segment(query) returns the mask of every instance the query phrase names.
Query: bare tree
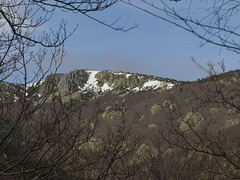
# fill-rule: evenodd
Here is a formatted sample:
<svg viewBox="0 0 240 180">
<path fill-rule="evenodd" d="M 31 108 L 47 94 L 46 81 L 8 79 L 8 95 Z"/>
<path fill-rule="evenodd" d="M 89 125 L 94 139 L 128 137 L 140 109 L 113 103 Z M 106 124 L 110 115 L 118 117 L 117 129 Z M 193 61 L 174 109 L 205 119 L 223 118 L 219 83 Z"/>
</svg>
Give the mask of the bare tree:
<svg viewBox="0 0 240 180">
<path fill-rule="evenodd" d="M 197 82 L 189 90 L 189 95 L 182 99 L 177 92 L 169 101 L 169 105 L 165 108 L 169 113 L 167 117 L 169 122 L 160 128 L 156 138 L 153 139 L 153 144 L 158 153 L 153 156 L 150 152 L 147 159 L 152 166 L 150 170 L 152 177 L 160 179 L 238 179 L 240 175 L 239 162 L 239 131 L 237 130 L 239 127 L 239 83 L 238 79 L 239 75 L 238 72 L 221 74 L 217 73 L 213 64 L 209 64 L 211 75 L 208 79 Z M 186 87 L 182 86 L 182 92 L 187 91 Z M 164 169 L 165 166 L 169 168 Z"/>
<path fill-rule="evenodd" d="M 237 71 L 229 76 L 229 73 L 222 74 L 217 73 L 213 63 L 208 63 L 209 69 L 208 71 L 198 64 L 200 68 L 209 73 L 209 78 L 199 81 L 192 90 L 191 97 L 181 101 L 176 95 L 172 100 L 172 104 L 167 109 L 169 112 L 167 129 L 160 129 L 158 138 L 155 139 L 153 143 L 159 152 L 157 157 L 150 154 L 148 159 L 153 165 L 151 170 L 153 174 L 160 174 L 168 176 L 154 176 L 154 178 L 163 179 L 193 179 L 239 179 L 239 135 L 238 131 L 239 123 L 239 76 Z M 161 0 L 153 1 L 149 0 L 137 1 L 129 0 L 127 1 L 121 0 L 121 2 L 138 9 L 158 19 L 165 21 L 193 34 L 196 37 L 202 40 L 202 46 L 208 43 L 238 54 L 240 49 L 239 42 L 240 33 L 239 26 L 239 1 L 235 0 L 227 0 L 199 1 L 185 0 L 177 1 Z M 162 172 L 161 162 L 169 157 L 174 163 L 169 165 L 168 171 Z M 223 73 L 226 68 L 220 63 Z M 193 172 L 192 176 L 186 176 Z M 180 90 L 184 92 L 184 87 Z"/>
<path fill-rule="evenodd" d="M 141 177 L 140 175 L 141 163 L 138 158 L 139 157 L 137 153 L 139 149 L 142 142 L 142 138 L 135 125 L 136 125 L 137 121 L 135 120 L 131 122 L 126 119 L 125 115 L 125 111 L 123 108 L 121 112 L 121 117 L 114 122 L 115 123 L 110 123 L 106 135 L 105 133 L 100 136 L 100 142 L 98 147 L 99 149 L 95 155 L 99 161 L 95 165 L 98 175 L 97 173 L 96 179 L 132 179 Z"/>
<path fill-rule="evenodd" d="M 120 0 L 124 3 L 140 10 L 154 17 L 172 24 L 191 33 L 198 38 L 202 40 L 202 45 L 209 43 L 234 52 L 238 54 L 240 49 L 239 45 L 239 41 L 240 33 L 239 24 L 237 20 L 239 17 L 239 1 L 235 0 L 224 0 L 202 1 L 182 0 L 178 1 L 164 0 L 159 0 L 155 1 L 149 0 L 144 0 L 140 2 L 129 0 L 130 1 Z"/>
<path fill-rule="evenodd" d="M 65 55 L 64 44 L 66 40 L 76 29 L 76 27 L 69 32 L 67 28 L 67 22 L 63 20 L 59 23 L 59 27 L 47 29 L 43 26 L 51 21 L 53 15 L 56 11 L 78 13 L 106 26 L 113 29 L 124 31 L 128 30 L 121 27 L 115 26 L 116 22 L 108 24 L 89 14 L 91 12 L 101 11 L 115 4 L 116 0 L 104 0 L 100 1 L 96 0 L 89 1 L 75 0 L 62 1 L 56 0 L 51 1 L 33 0 L 1 0 L 0 5 L 0 125 L 0 173 L 1 179 L 41 179 L 51 178 L 62 179 L 75 177 L 85 171 L 85 168 L 92 165 L 93 161 L 89 160 L 84 151 L 78 149 L 88 142 L 94 134 L 95 128 L 94 120 L 90 119 L 86 121 L 82 121 L 81 111 L 82 103 L 71 100 L 71 94 L 68 102 L 62 102 L 62 96 L 59 92 L 55 74 L 61 64 L 63 56 Z M 38 94 L 38 86 L 43 83 L 45 77 L 50 71 L 53 75 L 47 79 L 50 86 L 45 86 L 44 93 Z M 46 67 L 42 64 L 44 63 L 49 65 Z"/>
<path fill-rule="evenodd" d="M 51 28 L 44 28 L 44 25 L 51 21 L 53 14 L 57 11 L 77 13 L 88 17 L 95 21 L 115 30 L 126 31 L 136 26 L 125 29 L 123 27 L 115 26 L 118 20 L 112 23 L 107 24 L 106 22 L 95 17 L 88 13 L 91 12 L 101 11 L 111 6 L 117 2 L 115 0 L 91 1 L 72 0 L 66 1 L 60 1 L 56 0 L 52 1 L 41 1 L 29 0 L 25 1 L 13 0 L 2 0 L 0 10 L 0 25 L 1 29 L 0 34 L 1 41 L 0 50 L 0 70 L 1 81 L 7 78 L 17 71 L 21 74 L 24 72 L 24 65 L 26 67 L 30 62 L 35 64 L 39 67 L 48 51 L 54 56 L 54 60 L 57 60 L 56 56 L 60 48 L 62 48 L 67 38 L 75 31 L 77 26 L 68 32 L 67 27 L 67 22 L 63 19 L 57 28 L 49 27 Z M 34 72 L 36 76 L 47 74 L 48 70 L 43 70 L 42 68 L 37 68 Z M 56 61 L 52 61 L 48 64 L 56 63 Z M 28 81 L 37 81 L 32 79 Z M 38 47 L 40 47 L 37 52 Z"/>
</svg>

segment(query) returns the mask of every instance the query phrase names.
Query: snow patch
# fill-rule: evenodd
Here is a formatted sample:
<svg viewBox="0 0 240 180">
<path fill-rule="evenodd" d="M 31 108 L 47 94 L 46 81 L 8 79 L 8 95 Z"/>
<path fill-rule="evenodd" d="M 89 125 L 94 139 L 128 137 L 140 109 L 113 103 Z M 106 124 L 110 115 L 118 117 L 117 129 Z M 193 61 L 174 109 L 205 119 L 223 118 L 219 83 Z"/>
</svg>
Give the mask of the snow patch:
<svg viewBox="0 0 240 180">
<path fill-rule="evenodd" d="M 122 75 L 126 73 L 118 72 L 113 73 L 116 75 Z M 110 72 L 112 72 L 111 70 Z"/>
<path fill-rule="evenodd" d="M 40 80 L 42 81 L 37 81 L 33 83 L 28 84 L 26 85 L 26 89 L 31 88 L 29 87 L 34 87 L 38 85 L 40 85 L 46 80 Z"/>
<path fill-rule="evenodd" d="M 125 75 L 126 77 L 127 78 L 131 76 L 131 74 L 124 73 L 120 72 L 116 72 L 113 74 L 118 75 Z"/>
<path fill-rule="evenodd" d="M 171 83 L 168 83 L 163 81 L 153 80 L 149 80 L 148 82 L 144 83 L 143 87 L 139 90 L 144 90 L 151 89 L 155 90 L 164 86 L 167 88 L 165 89 L 170 89 L 174 87 L 175 85 Z"/>
<path fill-rule="evenodd" d="M 149 80 L 148 82 L 144 83 L 143 87 L 141 88 L 144 89 L 150 89 L 148 88 L 154 89 L 154 90 L 163 86 L 164 84 L 165 83 L 157 80 Z"/>
<path fill-rule="evenodd" d="M 14 102 L 16 102 L 19 98 L 15 93 L 14 96 Z"/>
<path fill-rule="evenodd" d="M 170 89 L 174 87 L 174 84 L 170 83 L 167 83 L 167 87 L 165 88 Z"/>
<path fill-rule="evenodd" d="M 129 78 L 131 75 L 132 74 L 126 74 L 126 78 Z"/>
<path fill-rule="evenodd" d="M 139 87 L 136 87 L 132 90 L 136 92 L 140 91 Z"/>
<path fill-rule="evenodd" d="M 89 74 L 89 78 L 85 85 L 83 89 L 86 90 L 90 90 L 96 92 L 99 90 L 99 86 L 98 88 L 97 83 L 98 83 L 96 77 L 95 79 L 95 75 L 100 71 L 92 71 L 89 70 L 85 71 Z"/>
<path fill-rule="evenodd" d="M 105 82 L 101 89 L 103 93 L 104 92 L 113 90 L 113 88 L 111 87 L 106 83 Z"/>
<path fill-rule="evenodd" d="M 89 90 L 96 93 L 100 91 L 104 92 L 112 90 L 114 88 L 110 87 L 107 83 L 104 83 L 102 87 L 99 87 L 97 84 L 98 82 L 96 78 L 95 79 L 96 74 L 100 71 L 93 71 L 89 70 L 85 71 L 89 74 L 89 76 L 88 80 L 82 89 L 80 86 L 78 86 L 79 90 L 84 91 L 89 91 Z"/>
</svg>

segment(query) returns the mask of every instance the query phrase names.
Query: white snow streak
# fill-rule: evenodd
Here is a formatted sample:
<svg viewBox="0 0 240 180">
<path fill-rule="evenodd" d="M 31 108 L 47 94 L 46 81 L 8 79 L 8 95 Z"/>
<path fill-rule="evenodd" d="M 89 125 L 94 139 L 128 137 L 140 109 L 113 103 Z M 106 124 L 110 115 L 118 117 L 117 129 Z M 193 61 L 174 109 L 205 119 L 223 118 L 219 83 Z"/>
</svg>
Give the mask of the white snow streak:
<svg viewBox="0 0 240 180">
<path fill-rule="evenodd" d="M 174 84 L 170 83 L 167 84 L 167 89 L 170 89 L 174 87 Z"/>
<path fill-rule="evenodd" d="M 87 71 L 89 74 L 89 78 L 84 87 L 83 90 L 87 91 L 88 90 L 92 91 L 97 93 L 97 92 L 101 91 L 104 92 L 112 90 L 114 88 L 110 87 L 107 83 L 103 83 L 105 84 L 101 87 L 100 88 L 97 84 L 98 82 L 96 78 L 95 79 L 96 74 L 100 71 L 93 71 L 87 70 Z"/>
<path fill-rule="evenodd" d="M 88 71 L 90 70 L 86 71 L 89 73 L 89 78 L 84 87 L 84 90 L 90 90 L 96 92 L 100 89 L 99 88 L 97 85 L 97 78 L 96 80 L 95 75 L 99 72 L 97 71 Z"/>
<path fill-rule="evenodd" d="M 139 87 L 136 87 L 132 90 L 136 92 L 140 91 Z"/>
<path fill-rule="evenodd" d="M 163 86 L 164 82 L 159 81 L 155 80 L 149 80 L 148 82 L 144 83 L 143 87 L 141 88 L 144 89 L 151 89 L 149 88 L 154 89 L 155 89 L 159 88 Z"/>
<path fill-rule="evenodd" d="M 30 84 L 28 84 L 26 86 L 27 89 L 31 87 L 35 87 L 36 85 L 41 85 L 45 80 L 41 80 L 40 82 L 38 81 Z M 38 83 L 40 83 L 38 84 Z"/>
<path fill-rule="evenodd" d="M 126 78 L 130 77 L 132 75 L 130 74 L 126 74 Z"/>
<path fill-rule="evenodd" d="M 101 88 L 102 92 L 104 92 L 112 90 L 114 88 L 110 87 L 107 83 L 104 83 L 103 87 Z"/>
<path fill-rule="evenodd" d="M 144 83 L 143 87 L 139 90 L 143 90 L 152 89 L 154 90 L 160 88 L 164 86 L 166 86 L 166 89 L 170 89 L 175 85 L 171 83 L 162 82 L 164 81 L 152 80 L 147 81 L 149 82 Z"/>
</svg>

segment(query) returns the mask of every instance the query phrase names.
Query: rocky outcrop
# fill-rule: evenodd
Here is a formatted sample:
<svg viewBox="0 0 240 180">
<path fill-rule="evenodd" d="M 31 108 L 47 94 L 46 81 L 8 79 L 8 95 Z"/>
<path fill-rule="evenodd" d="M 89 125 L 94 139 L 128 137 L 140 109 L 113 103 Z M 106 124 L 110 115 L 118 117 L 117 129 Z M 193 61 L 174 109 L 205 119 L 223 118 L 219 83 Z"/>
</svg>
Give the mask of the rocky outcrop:
<svg viewBox="0 0 240 180">
<path fill-rule="evenodd" d="M 169 83 L 169 79 L 165 79 L 151 76 L 135 74 L 126 73 L 109 71 L 103 71 L 81 70 L 76 70 L 66 74 L 53 74 L 46 77 L 46 79 L 38 83 L 35 83 L 28 85 L 29 89 L 33 88 L 37 89 L 37 93 L 41 96 L 44 95 L 50 91 L 56 93 L 56 92 L 62 96 L 64 96 L 78 92 L 85 93 L 97 94 L 102 94 L 110 91 L 119 94 L 134 91 L 141 91 L 149 89 L 153 89 L 153 90 L 162 88 L 167 89 L 172 87 L 179 83 L 173 79 Z"/>
</svg>

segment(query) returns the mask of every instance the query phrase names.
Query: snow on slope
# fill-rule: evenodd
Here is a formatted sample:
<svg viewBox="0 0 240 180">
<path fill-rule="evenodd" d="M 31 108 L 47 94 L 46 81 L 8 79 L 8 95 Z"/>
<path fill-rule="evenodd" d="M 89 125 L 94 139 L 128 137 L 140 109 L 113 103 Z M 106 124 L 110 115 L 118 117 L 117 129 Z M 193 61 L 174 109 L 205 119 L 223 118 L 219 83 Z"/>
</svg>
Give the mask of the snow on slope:
<svg viewBox="0 0 240 180">
<path fill-rule="evenodd" d="M 164 81 L 152 80 L 147 81 L 149 82 L 144 83 L 143 87 L 139 90 L 153 89 L 154 90 L 160 88 L 164 86 L 166 86 L 166 89 L 169 89 L 173 87 L 175 85 L 171 83 L 162 82 Z"/>
<path fill-rule="evenodd" d="M 89 75 L 89 78 L 85 85 L 83 89 L 86 90 L 90 90 L 96 92 L 100 89 L 99 88 L 97 85 L 97 78 L 96 80 L 95 75 L 99 72 L 97 71 L 88 71 L 90 70 L 86 71 Z"/>
<path fill-rule="evenodd" d="M 99 71 L 87 70 L 85 71 L 89 74 L 89 78 L 84 87 L 85 88 L 79 88 L 82 90 L 87 91 L 91 90 L 89 91 L 97 92 L 102 91 L 100 92 L 105 92 L 113 90 L 113 87 L 111 87 L 106 83 L 104 83 L 102 87 L 99 87 L 97 84 L 98 82 L 95 76 Z M 166 89 L 169 89 L 173 87 L 174 85 L 175 84 L 164 82 L 165 81 L 153 80 L 150 79 L 149 81 L 144 83 L 142 88 L 136 87 L 132 90 L 135 91 L 141 91 L 151 89 L 155 90 L 156 89 L 160 88 L 164 86 L 166 86 Z M 110 72 L 115 74 L 116 75 L 126 75 L 126 78 L 128 78 L 132 75 L 128 73 L 116 72 L 111 72 L 110 70 Z M 143 77 L 142 76 L 138 76 L 139 79 Z"/>
<path fill-rule="evenodd" d="M 87 82 L 85 83 L 83 88 L 79 86 L 78 87 L 79 91 L 83 92 L 87 93 L 86 92 L 90 91 L 96 93 L 101 92 L 105 92 L 110 91 L 114 89 L 114 85 L 109 86 L 107 83 L 104 83 L 102 87 L 98 86 L 98 81 L 96 77 L 95 77 L 97 73 L 101 72 L 102 71 L 90 70 L 85 70 L 88 74 L 89 76 Z M 147 82 L 145 82 L 141 88 L 140 87 L 136 87 L 131 90 L 136 92 L 138 91 L 142 91 L 146 90 L 151 89 L 155 90 L 164 86 L 167 90 L 168 89 L 172 88 L 175 84 L 161 80 L 157 80 L 157 78 L 146 76 L 146 79 L 144 75 L 137 75 L 138 80 L 141 80 L 143 77 L 146 81 L 147 80 Z M 117 76 L 121 76 L 121 77 L 125 75 L 126 79 L 130 79 L 133 74 L 129 73 L 117 72 L 109 71 L 109 73 L 112 73 Z M 30 87 L 39 85 L 43 84 L 44 80 L 42 80 L 39 82 L 32 83 L 27 85 L 27 89 Z M 131 91 L 129 87 L 126 87 L 126 90 Z"/>
<path fill-rule="evenodd" d="M 144 89 L 149 89 L 150 88 L 155 89 L 159 88 L 163 86 L 164 82 L 162 82 L 155 80 L 149 80 L 148 82 L 144 83 L 143 87 L 141 88 Z"/>
<path fill-rule="evenodd" d="M 95 92 L 100 92 L 98 91 L 104 92 L 112 90 L 113 88 L 107 85 L 109 84 L 105 83 L 104 84 L 102 87 L 99 87 L 97 84 L 98 82 L 96 78 L 95 79 L 96 74 L 100 71 L 87 70 L 85 71 L 89 74 L 89 78 L 84 87 L 82 90 L 87 91 L 89 90 Z"/>
<path fill-rule="evenodd" d="M 104 84 L 101 90 L 103 91 L 101 92 L 105 92 L 108 91 L 113 90 L 113 88 L 107 85 L 109 84 L 105 83 Z"/>
<path fill-rule="evenodd" d="M 27 84 L 26 83 L 26 87 L 27 89 L 31 87 L 35 87 L 36 85 L 40 85 L 45 81 L 43 80 L 39 81 L 37 81 L 33 83 Z"/>
</svg>

